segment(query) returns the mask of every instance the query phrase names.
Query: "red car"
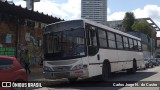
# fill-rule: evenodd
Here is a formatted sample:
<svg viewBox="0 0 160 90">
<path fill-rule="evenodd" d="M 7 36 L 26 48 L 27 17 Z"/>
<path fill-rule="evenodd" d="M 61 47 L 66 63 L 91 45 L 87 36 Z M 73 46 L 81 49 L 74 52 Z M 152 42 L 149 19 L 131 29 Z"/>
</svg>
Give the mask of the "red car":
<svg viewBox="0 0 160 90">
<path fill-rule="evenodd" d="M 0 83 L 5 82 L 26 82 L 28 81 L 28 77 L 25 71 L 21 65 L 15 57 L 5 56 L 0 56 Z M 0 87 L 0 90 L 10 90 L 11 88 L 4 88 Z M 0 86 L 2 86 L 1 84 Z M 12 88 L 14 90 L 16 89 L 14 89 Z"/>
</svg>

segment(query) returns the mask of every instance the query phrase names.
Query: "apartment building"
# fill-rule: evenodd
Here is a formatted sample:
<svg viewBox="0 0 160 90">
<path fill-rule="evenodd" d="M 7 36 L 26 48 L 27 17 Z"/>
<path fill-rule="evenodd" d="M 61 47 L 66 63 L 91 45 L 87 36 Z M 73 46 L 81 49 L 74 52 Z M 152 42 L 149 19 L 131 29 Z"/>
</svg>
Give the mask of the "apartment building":
<svg viewBox="0 0 160 90">
<path fill-rule="evenodd" d="M 107 0 L 82 0 L 81 3 L 81 18 L 83 18 L 91 20 L 96 22 L 101 23 L 105 21 L 107 21 Z"/>
</svg>

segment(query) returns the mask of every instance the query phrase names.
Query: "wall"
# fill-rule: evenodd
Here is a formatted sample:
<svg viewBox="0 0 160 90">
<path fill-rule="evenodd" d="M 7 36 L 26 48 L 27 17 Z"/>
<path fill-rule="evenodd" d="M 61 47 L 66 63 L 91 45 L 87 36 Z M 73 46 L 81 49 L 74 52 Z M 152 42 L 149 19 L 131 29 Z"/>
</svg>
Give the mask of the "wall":
<svg viewBox="0 0 160 90">
<path fill-rule="evenodd" d="M 7 48 L 12 48 L 16 50 L 16 46 L 18 46 L 17 56 L 19 57 L 16 57 L 20 60 L 24 55 L 24 51 L 27 49 L 28 49 L 31 56 L 32 57 L 31 62 L 32 65 L 36 65 L 41 61 L 39 61 L 42 56 L 43 52 L 42 47 L 43 47 L 42 45 L 44 44 L 40 43 L 42 44 L 38 43 L 43 41 L 43 29 L 45 25 L 44 23 L 36 22 L 38 21 L 34 21 L 32 22 L 36 23 L 34 22 L 39 23 L 39 27 L 38 27 L 35 25 L 32 26 L 26 23 L 29 21 L 26 19 L 23 24 L 21 23 L 14 22 L 14 23 L 9 20 L 5 20 L 1 18 L 0 21 L 0 47 Z M 16 42 L 17 40 L 17 35 L 18 37 L 18 43 Z M 18 33 L 15 32 L 18 30 Z"/>
</svg>

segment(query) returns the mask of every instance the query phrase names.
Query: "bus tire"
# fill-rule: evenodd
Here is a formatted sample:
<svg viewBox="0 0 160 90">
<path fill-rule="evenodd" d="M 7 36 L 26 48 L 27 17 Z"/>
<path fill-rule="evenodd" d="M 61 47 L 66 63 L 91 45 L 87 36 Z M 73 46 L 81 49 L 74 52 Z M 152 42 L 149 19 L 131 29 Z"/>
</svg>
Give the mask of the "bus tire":
<svg viewBox="0 0 160 90">
<path fill-rule="evenodd" d="M 102 81 L 108 81 L 110 75 L 110 71 L 109 68 L 110 70 L 110 66 L 109 62 L 106 62 L 104 61 L 102 69 Z"/>
<path fill-rule="evenodd" d="M 127 73 L 131 74 L 135 74 L 137 70 L 137 64 L 135 58 L 133 61 L 133 67 L 131 69 L 127 69 Z"/>
</svg>

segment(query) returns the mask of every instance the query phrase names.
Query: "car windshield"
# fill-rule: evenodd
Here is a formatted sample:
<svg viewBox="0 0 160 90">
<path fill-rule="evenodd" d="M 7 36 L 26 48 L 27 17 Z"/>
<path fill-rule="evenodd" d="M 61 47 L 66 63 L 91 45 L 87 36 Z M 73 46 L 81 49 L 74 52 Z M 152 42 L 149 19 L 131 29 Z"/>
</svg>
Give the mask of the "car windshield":
<svg viewBox="0 0 160 90">
<path fill-rule="evenodd" d="M 44 54 L 46 58 L 53 58 L 51 59 L 56 58 L 54 59 L 61 58 L 71 57 L 80 56 L 84 56 L 85 54 L 85 46 L 84 35 L 85 37 L 84 33 L 84 29 L 82 28 L 75 28 L 77 29 L 72 29 L 68 30 L 55 32 L 47 34 L 45 36 L 46 43 L 44 43 L 45 45 L 45 54 Z"/>
</svg>

